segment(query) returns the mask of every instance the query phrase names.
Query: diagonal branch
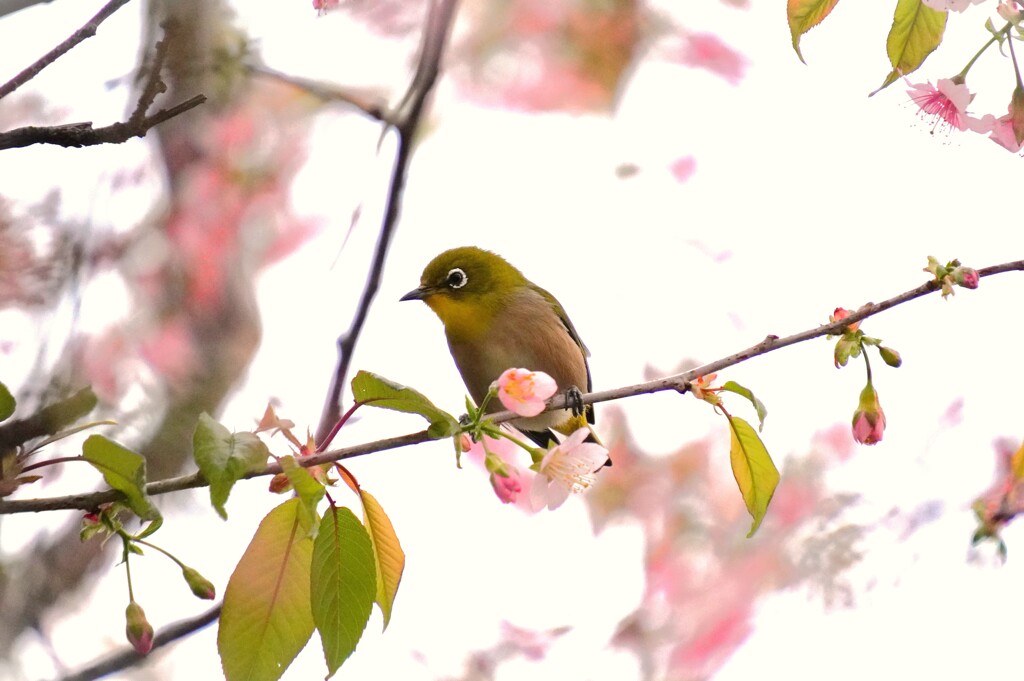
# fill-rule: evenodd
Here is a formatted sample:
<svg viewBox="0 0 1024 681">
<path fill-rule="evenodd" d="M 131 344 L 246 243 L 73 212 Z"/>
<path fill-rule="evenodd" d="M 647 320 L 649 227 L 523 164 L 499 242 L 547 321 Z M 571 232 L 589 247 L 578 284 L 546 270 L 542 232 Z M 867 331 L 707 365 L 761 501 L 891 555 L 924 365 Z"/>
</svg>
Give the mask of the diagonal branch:
<svg viewBox="0 0 1024 681">
<path fill-rule="evenodd" d="M 205 102 L 207 96 L 200 94 L 172 107 L 161 110 L 151 115 L 138 118 L 132 117 L 129 121 L 115 123 L 101 128 L 93 128 L 91 122 L 87 122 L 53 126 L 28 126 L 0 133 L 0 150 L 24 147 L 36 144 L 50 144 L 66 147 L 79 147 L 103 144 L 117 144 L 122 143 L 134 137 L 144 137 L 150 129 Z"/>
<path fill-rule="evenodd" d="M 100 24 L 130 0 L 111 0 L 103 8 L 84 25 L 56 47 L 0 87 L 0 99 L 5 97 L 32 79 L 44 69 L 84 40 L 95 35 Z"/>
<path fill-rule="evenodd" d="M 129 646 L 71 674 L 61 677 L 61 681 L 92 681 L 131 667 L 148 660 L 148 656 L 140 654 Z M 156 650 L 194 633 L 217 620 L 220 615 L 222 604 L 218 604 L 200 615 L 174 623 L 160 630 L 154 637 L 151 653 Z"/>
<path fill-rule="evenodd" d="M 432 0 L 429 5 L 417 68 L 409 88 L 393 114 L 384 118 L 397 130 L 398 148 L 391 175 L 384 214 L 371 266 L 353 319 L 348 329 L 337 341 L 338 359 L 316 434 L 316 441 L 321 443 L 341 415 L 340 398 L 350 366 L 354 348 L 365 323 L 369 309 L 379 287 L 388 249 L 400 214 L 402 193 L 406 180 L 415 136 L 420 125 L 426 101 L 437 80 L 440 69 L 440 62 L 451 31 L 458 0 Z"/>
<path fill-rule="evenodd" d="M 915 288 L 878 303 L 868 303 L 842 320 L 822 325 L 784 337 L 770 335 L 753 346 L 689 371 L 646 382 L 583 395 L 582 402 L 588 404 L 614 400 L 637 395 L 673 390 L 682 393 L 688 391 L 690 382 L 697 378 L 792 345 L 831 334 L 837 334 L 852 324 L 897 306 L 940 290 L 940 284 L 932 280 Z M 100 504 L 123 499 L 121 492 L 109 490 L 101 492 L 42 499 L 14 500 L 0 500 L 0 515 L 58 510 L 93 510 Z M 422 443 L 432 439 L 425 430 L 299 458 L 298 463 L 305 467 L 334 462 L 376 452 Z M 146 493 L 156 495 L 209 485 L 199 472 L 193 474 L 146 484 Z M 979 278 L 1012 271 L 1024 271 L 1024 259 L 978 269 Z M 244 479 L 279 474 L 282 468 L 275 463 L 260 470 L 245 474 Z M 494 423 L 502 423 L 519 417 L 513 413 L 506 411 L 493 414 L 490 418 Z M 566 408 L 565 395 L 557 395 L 547 403 L 547 410 Z"/>
</svg>

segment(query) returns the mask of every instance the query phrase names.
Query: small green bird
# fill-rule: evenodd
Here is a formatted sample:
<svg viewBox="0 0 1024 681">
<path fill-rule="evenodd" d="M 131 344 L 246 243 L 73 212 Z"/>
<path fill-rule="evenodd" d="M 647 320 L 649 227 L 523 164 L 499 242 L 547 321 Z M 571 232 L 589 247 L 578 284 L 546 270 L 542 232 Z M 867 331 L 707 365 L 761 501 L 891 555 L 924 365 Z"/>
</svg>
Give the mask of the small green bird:
<svg viewBox="0 0 1024 681">
<path fill-rule="evenodd" d="M 497 254 L 475 247 L 461 247 L 446 251 L 435 257 L 424 269 L 419 287 L 402 296 L 401 300 L 423 300 L 442 320 L 451 354 L 471 396 L 480 405 L 494 381 L 508 368 L 524 368 L 549 374 L 575 405 L 569 409 L 546 412 L 534 417 L 516 419 L 512 424 L 540 446 L 547 447 L 551 438 L 550 429 L 567 435 L 594 422 L 593 406 L 579 404 L 581 386 L 591 392 L 592 384 L 587 358 L 590 354 L 559 302 L 548 292 L 530 281 L 517 269 Z M 502 405 L 496 399 L 489 404 L 489 411 L 499 411 Z M 600 444 L 592 430 L 586 441 Z"/>
</svg>

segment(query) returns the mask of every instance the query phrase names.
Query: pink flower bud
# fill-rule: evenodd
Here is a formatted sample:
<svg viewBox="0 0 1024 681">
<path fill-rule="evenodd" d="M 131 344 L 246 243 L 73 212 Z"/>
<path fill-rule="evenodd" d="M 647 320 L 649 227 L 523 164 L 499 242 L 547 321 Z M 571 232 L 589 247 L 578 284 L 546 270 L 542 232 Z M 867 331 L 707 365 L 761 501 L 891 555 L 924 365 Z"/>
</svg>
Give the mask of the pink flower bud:
<svg viewBox="0 0 1024 681">
<path fill-rule="evenodd" d="M 187 566 L 183 568 L 182 574 L 193 594 L 199 598 L 209 600 L 213 600 L 216 596 L 216 591 L 214 585 L 196 570 Z"/>
<path fill-rule="evenodd" d="M 143 655 L 148 654 L 153 646 L 154 630 L 148 621 L 142 608 L 133 599 L 126 608 L 126 637 L 137 652 Z"/>
<path fill-rule="evenodd" d="M 852 424 L 853 439 L 862 444 L 872 445 L 882 440 L 886 423 L 884 413 L 880 405 L 877 392 L 869 381 L 862 392 L 860 398 L 860 404 L 853 417 Z"/>
<path fill-rule="evenodd" d="M 952 273 L 955 283 L 962 287 L 970 289 L 977 289 L 979 284 L 979 277 L 978 273 L 975 269 L 961 266 L 956 268 Z"/>
<path fill-rule="evenodd" d="M 509 469 L 509 475 L 505 476 L 495 473 L 490 474 L 490 482 L 495 493 L 502 502 L 506 504 L 515 502 L 518 496 L 522 491 L 522 487 L 517 474 L 513 469 Z"/>
<path fill-rule="evenodd" d="M 833 322 L 839 321 L 845 319 L 851 315 L 851 311 L 841 307 L 837 307 L 834 312 L 830 317 L 830 321 Z M 845 331 L 854 332 L 859 328 L 860 322 L 857 322 L 846 327 Z"/>
</svg>

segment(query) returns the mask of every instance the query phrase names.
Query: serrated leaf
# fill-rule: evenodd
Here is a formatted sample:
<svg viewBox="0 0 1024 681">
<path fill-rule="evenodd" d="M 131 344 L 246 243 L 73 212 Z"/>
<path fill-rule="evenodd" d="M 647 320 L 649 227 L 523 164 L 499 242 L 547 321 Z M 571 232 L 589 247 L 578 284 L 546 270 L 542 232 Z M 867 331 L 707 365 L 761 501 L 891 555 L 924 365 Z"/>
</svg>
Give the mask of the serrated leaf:
<svg viewBox="0 0 1024 681">
<path fill-rule="evenodd" d="M 888 86 L 902 76 L 906 76 L 919 68 L 925 60 L 941 43 L 948 16 L 948 12 L 941 12 L 926 6 L 919 0 L 898 0 L 891 29 L 887 38 L 886 48 L 893 70 L 886 78 L 881 86 L 871 94 L 875 94 Z"/>
<path fill-rule="evenodd" d="M 307 469 L 299 466 L 293 456 L 285 456 L 280 458 L 280 464 L 292 487 L 302 504 L 302 512 L 306 515 L 305 519 L 311 528 L 311 536 L 315 537 L 318 530 L 319 520 L 319 515 L 317 511 L 317 506 L 325 493 L 324 485 L 315 479 Z"/>
<path fill-rule="evenodd" d="M 16 408 L 16 400 L 4 384 L 0 382 L 0 421 L 8 419 L 14 412 Z"/>
<path fill-rule="evenodd" d="M 793 47 L 801 61 L 806 64 L 799 46 L 800 37 L 817 25 L 829 15 L 839 0 L 787 0 L 787 16 L 791 32 Z"/>
<path fill-rule="evenodd" d="M 266 463 L 269 453 L 264 443 L 252 433 L 245 432 L 233 433 L 205 413 L 201 413 L 193 437 L 193 456 L 201 472 L 209 483 L 211 503 L 222 518 L 227 519 L 225 505 L 234 484 L 248 472 L 259 469 Z"/>
<path fill-rule="evenodd" d="M 146 463 L 144 457 L 100 435 L 91 435 L 83 444 L 83 457 L 100 471 L 108 485 L 124 494 L 127 506 L 137 515 L 144 520 L 158 520 L 161 516 L 159 510 L 154 506 L 145 491 L 146 479 Z"/>
<path fill-rule="evenodd" d="M 364 511 L 364 522 L 372 544 L 376 578 L 376 590 L 375 601 L 380 608 L 383 616 L 383 628 L 386 629 L 390 620 L 393 606 L 405 566 L 405 555 L 391 522 L 377 500 L 367 491 L 359 489 Z"/>
<path fill-rule="evenodd" d="M 749 513 L 753 519 L 752 525 L 747 537 L 752 537 L 761 524 L 779 481 L 779 473 L 759 436 L 750 424 L 738 417 L 728 416 L 731 433 L 731 447 L 730 458 L 734 476 Z"/>
<path fill-rule="evenodd" d="M 435 439 L 451 436 L 459 430 L 459 424 L 456 418 L 437 407 L 427 398 L 416 390 L 394 382 L 371 372 L 359 371 L 351 382 L 354 399 L 359 403 L 409 413 L 419 414 L 429 421 L 428 434 Z"/>
<path fill-rule="evenodd" d="M 370 538 L 364 527 L 349 509 L 331 506 L 325 511 L 314 547 L 311 577 L 311 593 L 313 617 L 321 637 L 329 678 L 353 652 L 364 631 L 371 612 L 375 591 L 375 569 Z"/>
<path fill-rule="evenodd" d="M 758 430 L 762 431 L 767 412 L 765 405 L 748 389 L 735 382 L 730 380 L 725 383 L 720 389 L 737 394 L 749 400 L 755 408 L 759 421 L 759 426 Z"/>
<path fill-rule="evenodd" d="M 310 600 L 310 575 L 313 553 L 313 541 L 309 536 L 309 526 L 304 523 L 300 500 L 293 498 L 276 507 L 264 518 L 231 576 L 226 587 L 218 634 L 218 648 L 226 681 L 276 681 L 309 640 L 315 627 Z"/>
</svg>

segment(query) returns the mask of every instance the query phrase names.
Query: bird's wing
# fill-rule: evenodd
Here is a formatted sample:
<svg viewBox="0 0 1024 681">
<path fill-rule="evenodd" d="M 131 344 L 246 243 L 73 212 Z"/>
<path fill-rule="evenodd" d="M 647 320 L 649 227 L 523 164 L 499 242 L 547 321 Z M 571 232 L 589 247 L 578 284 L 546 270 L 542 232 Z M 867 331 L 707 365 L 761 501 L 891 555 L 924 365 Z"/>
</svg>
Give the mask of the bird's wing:
<svg viewBox="0 0 1024 681">
<path fill-rule="evenodd" d="M 555 297 L 547 291 L 539 286 L 533 285 L 533 288 L 550 304 L 564 326 L 573 340 L 580 348 L 584 356 L 584 362 L 587 374 L 587 381 L 586 392 L 592 392 L 592 381 L 589 363 L 587 359 L 590 355 L 590 351 L 583 342 L 564 309 Z M 587 413 L 588 421 L 593 424 L 593 410 L 588 404 Z"/>
</svg>

